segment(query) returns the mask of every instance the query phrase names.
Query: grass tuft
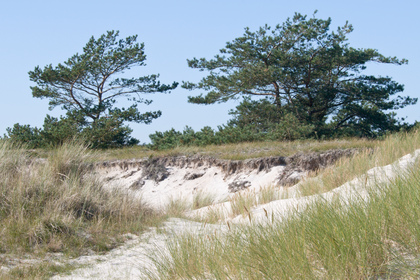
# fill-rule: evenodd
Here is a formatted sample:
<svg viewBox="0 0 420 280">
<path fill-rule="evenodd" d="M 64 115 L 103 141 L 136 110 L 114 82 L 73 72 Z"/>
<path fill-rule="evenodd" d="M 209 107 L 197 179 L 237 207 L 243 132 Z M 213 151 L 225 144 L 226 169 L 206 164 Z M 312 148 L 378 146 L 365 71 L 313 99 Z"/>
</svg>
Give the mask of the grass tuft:
<svg viewBox="0 0 420 280">
<path fill-rule="evenodd" d="M 250 211 L 253 206 L 256 205 L 256 198 L 254 193 L 252 192 L 247 191 L 245 192 L 239 192 L 235 194 L 231 197 L 229 199 L 231 206 L 232 212 L 232 216 L 234 217 L 239 215 L 248 216 L 250 215 Z"/>
<path fill-rule="evenodd" d="M 272 185 L 272 186 L 263 187 L 258 191 L 256 201 L 257 199 L 257 204 L 264 204 L 280 199 L 279 191 L 279 187 L 277 186 Z"/>
<path fill-rule="evenodd" d="M 154 259 L 159 272 L 159 279 L 316 279 L 364 279 L 381 277 L 386 280 L 391 277 L 402 278 L 408 275 L 415 278 L 420 277 L 420 267 L 412 262 L 413 257 L 418 258 L 420 251 L 420 230 L 418 223 L 420 216 L 418 205 L 420 201 L 420 165 L 415 170 L 387 185 L 376 186 L 381 189 L 371 191 L 371 200 L 367 202 L 360 199 L 345 205 L 338 200 L 328 203 L 321 201 L 312 205 L 302 212 L 295 212 L 283 221 L 265 225 L 238 226 L 224 235 L 185 235 L 168 242 L 169 256 Z"/>
<path fill-rule="evenodd" d="M 197 191 L 193 196 L 193 201 L 192 208 L 193 210 L 197 209 L 211 205 L 215 202 L 216 199 L 214 194 L 208 193 L 206 193 L 202 191 Z"/>
<path fill-rule="evenodd" d="M 236 160 L 241 160 L 253 158 L 276 156 L 290 156 L 299 153 L 320 152 L 335 149 L 339 149 L 358 148 L 362 149 L 375 147 L 379 141 L 368 140 L 357 138 L 348 138 L 350 139 L 330 140 L 326 141 L 308 140 L 286 141 L 277 141 L 249 142 L 233 144 L 213 145 L 202 147 L 178 147 L 168 150 L 155 151 L 150 149 L 145 146 L 138 146 L 120 149 L 114 149 L 101 153 L 100 160 L 132 159 L 133 158 L 149 158 L 167 156 L 187 156 L 198 155 L 209 156 L 221 159 Z"/>
<path fill-rule="evenodd" d="M 191 204 L 187 199 L 183 198 L 172 198 L 165 207 L 164 212 L 167 217 L 184 217 L 186 212 L 190 210 L 191 208 Z"/>
<path fill-rule="evenodd" d="M 17 145 L 8 141 L 0 141 L 0 252 L 18 259 L 29 253 L 34 258 L 42 258 L 45 254 L 59 252 L 69 256 L 78 256 L 91 250 L 99 252 L 108 250 L 116 246 L 118 238 L 121 234 L 128 232 L 138 233 L 159 216 L 148 207 L 140 201 L 132 198 L 122 192 L 103 189 L 101 180 L 88 173 L 90 164 L 95 156 L 85 145 L 76 142 L 68 143 L 49 151 L 46 159 L 37 158 L 23 146 Z M 26 269 L 21 272 L 27 275 Z"/>
</svg>

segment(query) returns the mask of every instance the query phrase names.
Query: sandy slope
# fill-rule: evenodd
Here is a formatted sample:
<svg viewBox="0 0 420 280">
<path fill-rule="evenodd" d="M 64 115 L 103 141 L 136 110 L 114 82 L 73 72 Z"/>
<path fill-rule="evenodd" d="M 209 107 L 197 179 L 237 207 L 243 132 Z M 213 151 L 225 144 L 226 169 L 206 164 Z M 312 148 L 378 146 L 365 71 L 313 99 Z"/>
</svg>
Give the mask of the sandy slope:
<svg viewBox="0 0 420 280">
<path fill-rule="evenodd" d="M 293 182 L 304 176 L 309 171 L 325 167 L 332 164 L 341 157 L 353 155 L 358 150 L 352 149 L 332 150 L 321 153 L 298 154 L 290 157 L 273 157 L 252 159 L 241 161 L 222 160 L 208 157 L 169 157 L 163 158 L 108 162 L 100 164 L 94 169 L 98 176 L 104 179 L 105 187 L 124 189 L 128 191 L 131 195 L 142 199 L 154 208 L 162 208 L 172 200 L 180 198 L 192 203 L 194 195 L 200 193 L 211 194 L 215 199 L 215 203 L 224 201 L 234 193 L 244 189 L 252 191 L 257 191 L 262 187 Z"/>
<path fill-rule="evenodd" d="M 161 230 L 152 229 L 140 237 L 135 237 L 124 245 L 102 256 L 87 256 L 76 259 L 75 263 L 88 265 L 89 266 L 75 270 L 70 276 L 56 276 L 52 279 L 147 279 L 146 271 L 153 273 L 155 269 L 148 256 L 153 252 L 165 253 L 165 243 L 169 239 L 184 232 L 191 232 L 195 234 L 204 234 L 210 231 L 225 231 L 227 226 L 215 225 L 208 225 L 181 219 L 170 219 Z M 386 182 L 397 175 L 397 173 L 410 167 L 420 155 L 420 149 L 413 154 L 404 156 L 393 164 L 382 167 L 376 167 L 368 171 L 366 175 L 351 181 L 329 192 L 320 195 L 305 197 L 297 197 L 275 201 L 255 207 L 251 212 L 253 222 L 265 223 L 273 214 L 278 219 L 288 214 L 290 209 L 295 208 L 304 209 L 306 205 L 321 198 L 329 201 L 339 196 L 343 201 L 350 199 L 367 199 L 367 193 L 366 188 L 378 182 Z M 210 192 L 214 192 L 222 198 L 226 193 L 226 180 L 230 177 L 202 176 L 199 184 L 195 183 L 181 188 L 176 184 L 177 180 L 185 182 L 191 180 L 185 180 L 185 174 L 197 173 L 205 171 L 213 174 L 221 172 L 210 167 L 201 167 L 192 170 L 172 168 L 173 179 L 165 184 L 145 183 L 142 188 L 144 192 L 142 198 L 150 200 L 151 204 L 157 206 L 162 205 L 172 196 L 181 195 L 191 196 L 198 189 Z M 272 182 L 274 175 L 280 171 L 272 168 L 263 172 L 250 171 L 243 174 L 236 174 L 231 180 L 236 180 L 242 176 L 251 182 L 251 187 L 256 189 Z M 141 175 L 127 169 L 125 174 L 117 174 L 118 170 L 110 171 L 106 174 L 111 180 L 112 184 L 123 184 L 129 186 L 139 179 Z M 229 220 L 233 223 L 249 223 L 249 218 L 239 216 Z M 204 214 L 208 207 L 191 212 L 191 216 Z M 230 203 L 226 202 L 218 205 L 227 208 Z M 297 187 L 291 187 L 291 194 Z"/>
<path fill-rule="evenodd" d="M 372 168 L 363 176 L 354 179 L 331 191 L 318 195 L 303 197 L 299 197 L 275 201 L 262 205 L 258 206 L 251 211 L 252 221 L 256 223 L 264 223 L 270 220 L 273 215 L 278 219 L 289 214 L 291 209 L 298 209 L 299 211 L 303 211 L 307 205 L 316 201 L 331 201 L 334 199 L 340 199 L 344 203 L 353 199 L 368 199 L 368 188 L 373 186 L 376 184 L 387 183 L 391 179 L 396 177 L 398 173 L 402 172 L 414 164 L 416 160 L 420 155 L 420 150 L 416 150 L 413 155 L 409 154 L 401 158 L 392 164 L 385 166 Z M 231 221 L 234 223 L 245 223 L 250 221 L 247 217 L 238 216 Z M 292 189 L 297 189 L 295 185 Z"/>
<path fill-rule="evenodd" d="M 134 196 L 141 198 L 151 206 L 155 208 L 161 208 L 170 202 L 171 199 L 183 198 L 192 204 L 194 194 L 201 192 L 210 194 L 215 198 L 216 202 L 220 202 L 226 199 L 229 195 L 229 184 L 236 182 L 249 182 L 249 190 L 257 189 L 261 186 L 265 186 L 273 184 L 281 171 L 286 167 L 280 166 L 273 167 L 266 171 L 248 170 L 243 170 L 230 175 L 223 172 L 220 167 L 197 166 L 184 168 L 180 167 L 171 167 L 167 168 L 170 174 L 166 179 L 159 182 L 152 180 L 144 180 L 140 190 L 129 186 L 135 185 L 138 181 L 142 181 L 142 170 L 130 169 L 123 171 L 116 169 L 106 172 L 100 174 L 106 178 L 112 178 L 107 185 L 110 188 L 115 187 L 124 188 L 131 192 Z M 194 179 L 186 179 L 191 175 L 200 176 Z"/>
</svg>

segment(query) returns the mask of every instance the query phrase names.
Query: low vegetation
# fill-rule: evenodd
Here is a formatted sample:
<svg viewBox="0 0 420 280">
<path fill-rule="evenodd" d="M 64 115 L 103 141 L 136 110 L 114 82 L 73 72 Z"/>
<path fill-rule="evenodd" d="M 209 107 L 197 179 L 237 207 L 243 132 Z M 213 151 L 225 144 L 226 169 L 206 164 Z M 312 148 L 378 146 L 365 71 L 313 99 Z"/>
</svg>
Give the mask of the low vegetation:
<svg viewBox="0 0 420 280">
<path fill-rule="evenodd" d="M 0 264 L 7 264 L 10 259 L 31 258 L 35 260 L 45 258 L 54 253 L 62 253 L 66 256 L 77 256 L 91 252 L 103 252 L 111 249 L 124 240 L 123 234 L 128 232 L 139 233 L 148 226 L 159 221 L 159 215 L 155 213 L 140 201 L 136 200 L 121 192 L 103 189 L 101 180 L 90 174 L 88 162 L 94 160 L 96 154 L 80 143 L 65 143 L 61 146 L 48 152 L 47 158 L 42 159 L 34 156 L 32 152 L 24 147 L 8 141 L 0 141 Z M 26 275 L 25 278 L 42 277 L 39 275 L 29 277 L 28 273 L 33 270 L 24 267 L 10 271 L 17 275 Z M 44 278 L 58 269 L 45 269 Z"/>
<path fill-rule="evenodd" d="M 198 192 L 194 194 L 193 198 L 192 209 L 197 209 L 211 205 L 214 203 L 216 199 L 214 195 L 210 193 L 206 193 L 202 191 L 198 191 Z"/>
<path fill-rule="evenodd" d="M 256 203 L 256 197 L 255 193 L 251 192 L 239 192 L 235 194 L 229 199 L 231 207 L 232 213 L 230 214 L 234 217 L 235 217 L 239 215 L 243 215 L 245 215 L 243 216 L 250 215 L 251 206 L 252 208 Z"/>
<path fill-rule="evenodd" d="M 110 160 L 140 158 L 148 158 L 168 156 L 191 156 L 196 155 L 209 156 L 221 159 L 234 160 L 243 160 L 253 158 L 276 156 L 290 156 L 297 153 L 320 152 L 335 149 L 344 149 L 355 148 L 359 149 L 370 148 L 375 148 L 381 140 L 369 140 L 361 138 L 342 138 L 344 139 L 324 140 L 307 140 L 285 141 L 265 141 L 245 142 L 233 144 L 211 145 L 201 147 L 195 146 L 178 146 L 174 148 L 166 150 L 153 150 L 146 146 L 137 146 L 120 149 L 113 149 L 102 151 L 99 156 L 101 160 Z"/>
<path fill-rule="evenodd" d="M 107 251 L 123 241 L 123 232 L 139 233 L 145 228 L 172 216 L 183 217 L 186 211 L 212 205 L 214 197 L 198 192 L 190 202 L 181 198 L 173 199 L 162 213 L 156 213 L 143 203 L 118 190 L 104 190 L 102 180 L 89 171 L 93 161 L 148 157 L 151 163 L 159 156 L 198 155 L 234 160 L 273 156 L 288 156 L 298 153 L 317 152 L 335 149 L 357 148 L 360 152 L 352 158 L 343 158 L 331 167 L 313 172 L 299 186 L 297 196 L 306 196 L 329 191 L 377 166 L 386 165 L 420 147 L 419 123 L 409 124 L 397 119 L 394 111 L 417 103 L 417 98 L 399 95 L 405 87 L 389 77 L 364 74 L 366 67 L 373 62 L 389 65 L 405 65 L 408 60 L 384 56 L 375 49 L 350 47 L 348 36 L 354 29 L 348 22 L 331 32 L 331 19 L 316 18 L 316 10 L 311 18 L 299 13 L 274 27 L 266 25 L 254 31 L 246 28 L 244 34 L 227 43 L 213 59 L 195 58 L 187 60 L 188 66 L 207 73 L 199 82 L 182 82 L 184 89 L 204 91 L 199 96 L 189 96 L 188 102 L 198 104 L 213 104 L 241 98 L 240 104 L 229 113 L 234 117 L 216 130 L 206 126 L 198 132 L 187 126 L 182 132 L 173 129 L 150 135 L 151 143 L 138 146 L 139 140 L 131 137 L 132 129 L 125 124 L 131 122 L 148 124 L 161 115 L 161 111 L 140 111 L 139 105 L 148 105 L 152 102 L 142 94 L 171 92 L 179 83 L 161 84 L 156 74 L 126 79 L 122 74 L 132 68 L 145 65 L 144 43 L 137 43 L 137 35 L 118 40 L 119 31 L 109 31 L 97 38 L 92 37 L 82 50 L 56 66 L 35 67 L 28 78 L 37 85 L 31 87 L 33 98 L 48 98 L 50 109 L 60 106 L 66 113 L 58 118 L 47 115 L 42 128 L 15 123 L 0 140 L 0 264 L 14 258 L 41 259 L 55 253 L 76 257 L 89 251 L 100 252 Z M 420 232 L 419 227 L 420 174 L 417 167 L 388 185 L 375 186 L 382 192 L 373 192 L 370 202 L 356 201 L 344 206 L 339 202 L 315 204 L 303 213 L 295 213 L 282 223 L 273 221 L 268 227 L 254 226 L 234 228 L 227 236 L 183 236 L 169 244 L 171 258 L 155 259 L 161 278 L 176 279 L 214 278 L 219 279 L 304 279 L 323 278 L 338 279 L 398 276 L 411 271 L 403 271 L 408 256 L 418 260 Z M 254 193 L 237 193 L 229 198 L 232 216 L 243 215 L 252 220 L 251 207 L 288 196 L 287 192 L 280 192 L 272 185 Z M 67 267 L 58 265 L 37 265 L 9 270 L 8 278 L 44 278 Z M 165 167 L 151 164 L 144 169 L 146 178 L 158 182 L 168 175 Z M 217 222 L 225 212 L 210 208 L 208 222 Z M 120 98 L 128 98 L 128 107 L 117 107 Z"/>
<path fill-rule="evenodd" d="M 190 235 L 179 237 L 169 245 L 171 258 L 156 257 L 155 261 L 162 279 L 193 279 L 209 277 L 220 279 L 240 278 L 249 279 L 274 278 L 278 279 L 295 278 L 309 279 L 316 278 L 363 278 L 418 273 L 414 265 L 419 253 L 418 222 L 420 213 L 416 208 L 419 202 L 420 169 L 418 164 L 417 167 L 388 185 L 375 186 L 382 192 L 372 192 L 371 202 L 356 201 L 345 207 L 338 203 L 318 203 L 303 213 L 295 213 L 281 223 L 271 216 L 269 227 L 255 226 L 238 227 L 228 224 L 231 230 L 227 235 L 215 234 L 204 238 Z M 11 258 L 41 260 L 60 252 L 67 256 L 78 256 L 90 251 L 103 252 L 115 247 L 124 240 L 124 233 L 139 233 L 147 227 L 157 225 L 168 217 L 185 217 L 184 212 L 211 205 L 205 222 L 214 223 L 227 218 L 226 214 L 212 206 L 214 197 L 204 193 L 196 193 L 192 202 L 176 198 L 169 204 L 164 214 L 154 212 L 143 203 L 115 190 L 103 190 L 101 181 L 89 171 L 90 163 L 100 160 L 133 157 L 176 155 L 191 155 L 198 152 L 197 147 L 181 147 L 171 150 L 155 152 L 142 147 L 97 152 L 78 142 L 66 143 L 56 148 L 47 150 L 31 150 L 14 142 L 2 140 L 0 144 L 0 217 L 1 223 L 0 248 L 0 263 L 8 263 Z M 388 164 L 420 147 L 420 132 L 394 134 L 381 141 L 354 139 L 327 141 L 261 142 L 203 147 L 199 150 L 201 154 L 234 159 L 276 155 L 287 156 L 298 152 L 321 151 L 337 148 L 358 148 L 362 150 L 356 156 L 338 161 L 333 167 L 313 173 L 312 177 L 301 183 L 300 196 L 328 191 L 374 167 Z M 251 207 L 287 197 L 274 186 L 268 186 L 255 193 L 236 194 L 230 198 L 233 215 L 242 215 L 252 222 Z M 72 269 L 70 265 L 48 265 L 35 263 L 14 268 L 1 277 L 45 278 L 56 273 Z"/>
<path fill-rule="evenodd" d="M 251 223 L 246 226 L 230 225 L 228 234 L 219 233 L 209 234 L 204 236 L 188 234 L 173 239 L 168 243 L 169 255 L 154 255 L 153 259 L 158 269 L 158 279 L 361 279 L 373 278 L 378 279 L 401 278 L 414 279 L 420 277 L 420 231 L 418 224 L 420 213 L 418 206 L 420 202 L 420 160 L 414 167 L 387 184 L 375 185 L 370 190 L 370 201 L 356 200 L 343 205 L 338 199 L 331 202 L 320 201 L 312 205 L 302 212 L 291 209 L 287 219 L 280 221 L 274 217 L 267 217 L 269 221 L 267 225 L 253 224 L 251 212 L 252 205 L 265 203 L 275 199 L 281 199 L 275 187 L 264 188 L 253 197 L 249 194 L 238 194 L 231 198 L 232 210 L 238 215 L 248 216 Z M 375 166 L 387 165 L 404 155 L 420 148 L 419 132 L 391 135 L 377 145 L 373 151 L 360 153 L 349 159 L 344 159 L 331 168 L 319 173 L 317 179 L 309 179 L 302 184 L 302 188 L 306 188 L 307 194 L 325 192 L 365 172 Z M 218 222 L 223 214 L 215 208 L 210 210 L 206 222 Z M 319 188 L 319 183 L 328 187 Z"/>
<path fill-rule="evenodd" d="M 169 256 L 156 255 L 154 259 L 159 272 L 158 279 L 369 279 L 399 279 L 403 278 L 413 279 L 420 276 L 420 231 L 418 224 L 420 213 L 418 205 L 420 201 L 420 167 L 418 163 L 412 170 L 386 185 L 377 185 L 371 191 L 371 199 L 367 202 L 363 200 L 356 200 L 344 205 L 337 200 L 329 203 L 323 201 L 312 205 L 302 213 L 292 209 L 288 218 L 280 222 L 275 219 L 267 225 L 231 226 L 228 234 L 216 233 L 204 236 L 187 234 L 168 242 Z"/>
<path fill-rule="evenodd" d="M 405 133 L 393 134 L 381 141 L 370 141 L 369 144 L 375 144 L 375 146 L 359 146 L 359 152 L 352 157 L 345 157 L 341 158 L 334 164 L 324 169 L 311 172 L 297 185 L 297 189 L 293 190 L 274 185 L 262 187 L 258 192 L 250 193 L 248 192 L 235 194 L 230 198 L 231 206 L 230 216 L 243 215 L 249 215 L 249 211 L 252 207 L 270 202 L 275 200 L 306 196 L 323 193 L 338 187 L 347 182 L 359 176 L 364 174 L 370 169 L 377 166 L 384 166 L 390 164 L 405 155 L 413 152 L 420 147 L 420 131 L 416 130 L 410 133 Z M 207 222 L 225 221 L 227 212 L 217 208 L 217 204 L 212 210 L 208 211 L 207 215 L 202 216 L 201 220 Z M 322 152 L 322 149 L 317 150 Z"/>
<path fill-rule="evenodd" d="M 299 189 L 301 195 L 311 195 L 317 193 L 321 193 L 335 188 L 354 178 L 363 174 L 368 170 L 376 166 L 382 166 L 390 164 L 405 155 L 413 152 L 420 147 L 420 130 L 416 130 L 410 133 L 401 133 L 390 135 L 382 141 L 378 141 L 373 151 L 371 150 L 365 149 L 355 156 L 351 158 L 341 158 L 336 164 L 321 171 L 310 174 L 309 178 L 305 180 L 300 184 Z"/>
</svg>

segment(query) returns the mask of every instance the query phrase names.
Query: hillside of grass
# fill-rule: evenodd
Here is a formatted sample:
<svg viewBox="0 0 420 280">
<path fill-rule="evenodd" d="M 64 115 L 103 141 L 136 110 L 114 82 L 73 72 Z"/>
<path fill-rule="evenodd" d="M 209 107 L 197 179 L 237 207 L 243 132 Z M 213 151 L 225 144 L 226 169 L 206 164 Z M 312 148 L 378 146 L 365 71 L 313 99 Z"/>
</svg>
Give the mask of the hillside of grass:
<svg viewBox="0 0 420 280">
<path fill-rule="evenodd" d="M 150 279 L 392 279 L 418 279 L 420 275 L 420 197 L 420 162 L 417 158 L 416 163 L 407 170 L 403 171 L 395 178 L 386 183 L 377 183 L 368 189 L 369 199 L 358 199 L 344 203 L 338 199 L 330 201 L 318 200 L 302 211 L 291 209 L 286 219 L 278 220 L 273 216 L 269 224 L 252 223 L 250 210 L 245 209 L 250 220 L 250 224 L 229 226 L 229 232 L 225 234 L 216 232 L 204 235 L 184 234 L 168 241 L 167 246 L 169 254 L 154 254 L 152 258 L 158 271 L 158 275 L 150 274 Z M 376 146 L 373 152 L 363 152 L 350 159 L 343 159 L 334 166 L 317 174 L 303 183 L 302 187 L 310 190 L 303 195 L 320 193 L 333 189 L 348 180 L 364 174 L 370 168 L 389 164 L 406 154 L 412 153 L 420 147 L 419 132 L 408 134 L 391 135 Z"/>
<path fill-rule="evenodd" d="M 79 143 L 68 143 L 47 152 L 46 158 L 40 158 L 34 155 L 34 151 L 27 149 L 23 146 L 14 144 L 9 141 L 0 141 L 0 265 L 13 268 L 6 273 L 13 279 L 42 278 L 49 276 L 55 271 L 62 269 L 51 264 L 47 265 L 39 260 L 51 258 L 59 252 L 64 257 L 74 257 L 86 254 L 107 252 L 125 240 L 123 234 L 130 232 L 137 234 L 159 221 L 160 214 L 154 212 L 143 203 L 117 190 L 111 191 L 103 189 L 101 179 L 90 175 L 86 163 L 96 160 L 98 154 Z M 26 260 L 30 265 L 19 267 L 19 263 Z"/>
<path fill-rule="evenodd" d="M 9 269 L 0 271 L 0 279 L 42 279 L 73 268 L 63 262 L 56 264 L 41 261 L 58 255 L 62 259 L 89 254 L 104 253 L 124 242 L 127 232 L 139 235 L 150 227 L 158 225 L 170 216 L 180 216 L 191 209 L 174 206 L 175 211 L 159 212 L 153 211 L 145 203 L 117 190 L 104 189 L 102 179 L 92 175 L 88 167 L 90 163 L 107 160 L 181 155 L 185 156 L 202 155 L 234 160 L 272 156 L 288 156 L 298 153 L 319 152 L 334 149 L 358 148 L 360 152 L 356 156 L 340 160 L 332 167 L 311 174 L 299 187 L 302 196 L 320 193 L 336 188 L 345 182 L 363 174 L 370 168 L 389 164 L 401 157 L 420 148 L 420 133 L 415 131 L 410 133 L 393 134 L 382 140 L 347 139 L 327 141 L 261 142 L 201 147 L 183 147 L 162 151 L 153 151 L 141 146 L 114 150 L 91 150 L 81 143 L 73 142 L 49 150 L 31 150 L 8 141 L 0 141 L 0 265 Z M 378 201 L 375 205 L 351 205 L 352 212 L 339 209 L 337 205 L 317 205 L 302 214 L 294 215 L 290 220 L 264 227 L 243 227 L 224 237 L 207 240 L 194 236 L 182 236 L 169 245 L 172 259 L 156 260 L 161 279 L 202 279 L 207 277 L 219 279 L 346 279 L 363 278 L 384 275 L 412 267 L 408 260 L 416 260 L 418 252 L 418 210 L 413 208 L 419 205 L 419 165 L 388 186 L 377 186 L 384 192 L 372 201 Z M 195 209 L 208 204 L 197 199 Z M 21 265 L 23 260 L 28 260 L 27 265 Z"/>
</svg>

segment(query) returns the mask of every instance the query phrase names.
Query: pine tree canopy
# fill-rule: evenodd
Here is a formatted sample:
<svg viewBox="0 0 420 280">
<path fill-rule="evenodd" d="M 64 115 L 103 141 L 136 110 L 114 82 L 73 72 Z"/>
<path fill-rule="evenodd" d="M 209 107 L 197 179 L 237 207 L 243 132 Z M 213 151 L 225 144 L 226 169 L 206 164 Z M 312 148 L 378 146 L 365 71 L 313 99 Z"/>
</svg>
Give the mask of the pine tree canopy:
<svg viewBox="0 0 420 280">
<path fill-rule="evenodd" d="M 211 104 L 230 100 L 245 96 L 264 97 L 269 99 L 283 115 L 291 113 L 301 121 L 314 125 L 321 130 L 328 126 L 331 131 L 341 128 L 362 129 L 368 134 L 375 131 L 389 129 L 397 124 L 394 113 L 387 110 L 394 110 L 416 103 L 417 99 L 398 95 L 404 87 L 390 78 L 363 74 L 369 63 L 380 63 L 400 65 L 407 64 L 408 60 L 384 56 L 375 49 L 357 49 L 349 46 L 347 35 L 353 31 L 352 25 L 347 22 L 335 31 L 330 31 L 331 19 L 318 19 L 315 12 L 311 18 L 297 13 L 291 18 L 273 28 L 266 25 L 253 32 L 247 27 L 244 34 L 230 42 L 212 59 L 194 58 L 188 61 L 189 67 L 210 73 L 197 83 L 183 82 L 183 87 L 192 90 L 199 90 L 203 92 L 199 96 L 189 96 L 189 102 L 199 104 Z"/>
</svg>

